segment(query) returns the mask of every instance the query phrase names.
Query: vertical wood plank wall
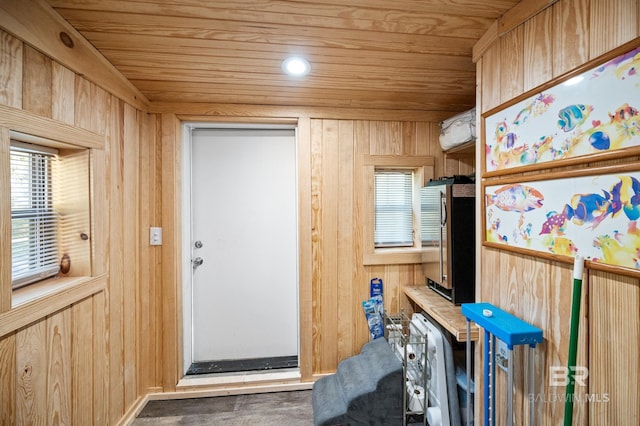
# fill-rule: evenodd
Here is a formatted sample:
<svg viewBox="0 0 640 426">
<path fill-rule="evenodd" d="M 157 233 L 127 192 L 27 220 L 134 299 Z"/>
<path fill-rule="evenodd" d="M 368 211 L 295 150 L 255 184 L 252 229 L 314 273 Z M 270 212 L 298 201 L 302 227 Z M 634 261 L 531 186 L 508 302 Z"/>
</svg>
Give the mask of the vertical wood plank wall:
<svg viewBox="0 0 640 426">
<path fill-rule="evenodd" d="M 94 228 L 94 275 L 106 273 L 106 290 L 62 309 L 8 335 L 0 336 L 0 424 L 117 424 L 138 399 L 159 383 L 157 357 L 159 341 L 157 316 L 158 306 L 157 267 L 160 250 L 144 244 L 148 237 L 148 227 L 159 222 L 158 197 L 158 152 L 156 144 L 155 116 L 139 111 L 57 62 L 0 29 L 0 104 L 21 109 L 105 136 L 105 149 L 96 153 L 91 160 L 93 168 L 107 171 L 95 176 L 106 176 L 106 182 L 95 182 L 95 213 L 104 219 L 94 221 L 100 228 Z M 1 286 L 11 286 L 3 280 Z"/>
<path fill-rule="evenodd" d="M 635 0 L 561 0 L 513 30 L 499 37 L 478 60 L 478 110 L 483 113 L 581 65 L 640 35 L 639 2 Z M 590 270 L 583 291 L 577 365 L 589 367 L 588 387 L 577 386 L 574 408 L 574 424 L 639 424 L 640 372 L 640 283 L 638 279 Z M 564 406 L 564 387 L 549 387 L 549 367 L 567 365 L 572 273 L 569 265 L 482 247 L 478 299 L 497 305 L 543 329 L 545 340 L 535 353 L 536 383 L 536 424 L 556 425 L 562 423 Z M 524 372 L 524 355 L 517 352 L 515 417 L 520 422 L 528 418 L 528 386 Z M 498 371 L 497 424 L 506 424 L 506 375 Z M 478 344 L 476 364 L 476 402 L 482 402 L 481 348 Z M 638 156 L 608 163 L 638 163 Z M 476 416 L 482 414 L 477 403 Z M 584 402 L 588 394 L 593 402 Z"/>
<path fill-rule="evenodd" d="M 421 122 L 311 119 L 311 167 L 313 287 L 313 374 L 333 373 L 339 361 L 357 352 L 368 339 L 368 329 L 360 302 L 368 298 L 370 280 L 375 277 L 382 278 L 384 283 L 385 309 L 395 312 L 408 305 L 401 289 L 404 285 L 425 282 L 419 265 L 391 265 L 363 266 L 364 251 L 361 225 L 365 214 L 371 214 L 370 210 L 361 205 L 360 196 L 364 191 L 362 158 L 366 155 L 425 155 L 437 157 L 435 175 L 442 175 L 444 164 L 438 140 L 439 128 L 437 124 Z"/>
</svg>

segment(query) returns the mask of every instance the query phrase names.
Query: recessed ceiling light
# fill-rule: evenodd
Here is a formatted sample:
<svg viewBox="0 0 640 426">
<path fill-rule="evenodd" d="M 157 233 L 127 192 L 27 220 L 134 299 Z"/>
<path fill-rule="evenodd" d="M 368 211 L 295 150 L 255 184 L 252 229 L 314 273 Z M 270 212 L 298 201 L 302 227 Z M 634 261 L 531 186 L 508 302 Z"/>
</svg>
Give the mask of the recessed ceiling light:
<svg viewBox="0 0 640 426">
<path fill-rule="evenodd" d="M 309 62 L 305 59 L 301 57 L 296 56 L 292 56 L 284 60 L 282 64 L 282 68 L 285 73 L 292 76 L 299 77 L 303 76 L 309 73 L 311 67 Z"/>
</svg>

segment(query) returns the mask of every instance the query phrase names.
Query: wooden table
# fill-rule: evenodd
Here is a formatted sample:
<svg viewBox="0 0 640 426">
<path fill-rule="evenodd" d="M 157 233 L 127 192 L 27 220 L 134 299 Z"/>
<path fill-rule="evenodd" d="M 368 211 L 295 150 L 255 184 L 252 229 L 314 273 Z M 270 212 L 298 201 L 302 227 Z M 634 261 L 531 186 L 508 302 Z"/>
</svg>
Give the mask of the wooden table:
<svg viewBox="0 0 640 426">
<path fill-rule="evenodd" d="M 405 294 L 414 304 L 418 306 L 448 331 L 460 342 L 466 342 L 467 338 L 467 323 L 466 319 L 461 312 L 461 307 L 455 305 L 423 284 L 419 286 L 405 286 L 403 290 Z M 472 324 L 471 331 L 471 341 L 477 341 L 479 338 L 479 329 L 476 324 Z"/>
</svg>

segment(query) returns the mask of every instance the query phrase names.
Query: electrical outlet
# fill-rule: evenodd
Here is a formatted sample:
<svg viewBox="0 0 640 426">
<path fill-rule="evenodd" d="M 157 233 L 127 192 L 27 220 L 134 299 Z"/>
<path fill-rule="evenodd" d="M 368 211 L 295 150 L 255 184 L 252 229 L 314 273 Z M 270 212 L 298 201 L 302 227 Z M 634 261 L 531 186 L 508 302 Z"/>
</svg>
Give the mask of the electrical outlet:
<svg viewBox="0 0 640 426">
<path fill-rule="evenodd" d="M 495 357 L 496 365 L 504 371 L 507 371 L 509 367 L 508 362 L 508 348 L 506 343 L 500 340 L 496 340 L 496 352 Z"/>
</svg>

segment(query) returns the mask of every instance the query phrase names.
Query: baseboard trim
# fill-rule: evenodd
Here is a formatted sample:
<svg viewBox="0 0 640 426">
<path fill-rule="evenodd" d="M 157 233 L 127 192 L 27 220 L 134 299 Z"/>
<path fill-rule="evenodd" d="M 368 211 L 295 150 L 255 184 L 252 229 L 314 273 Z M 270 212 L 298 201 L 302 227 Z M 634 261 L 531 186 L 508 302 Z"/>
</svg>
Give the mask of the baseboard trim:
<svg viewBox="0 0 640 426">
<path fill-rule="evenodd" d="M 234 386 L 214 387 L 190 388 L 185 388 L 179 391 L 148 394 L 148 400 L 163 400 L 223 396 L 263 393 L 304 390 L 310 390 L 313 386 L 313 382 L 299 382 L 297 383 L 276 383 L 250 384 Z"/>
<path fill-rule="evenodd" d="M 149 394 L 147 394 L 138 398 L 135 402 L 124 415 L 117 424 L 119 426 L 128 426 L 132 424 L 140 413 L 145 407 L 149 400 Z"/>
</svg>

